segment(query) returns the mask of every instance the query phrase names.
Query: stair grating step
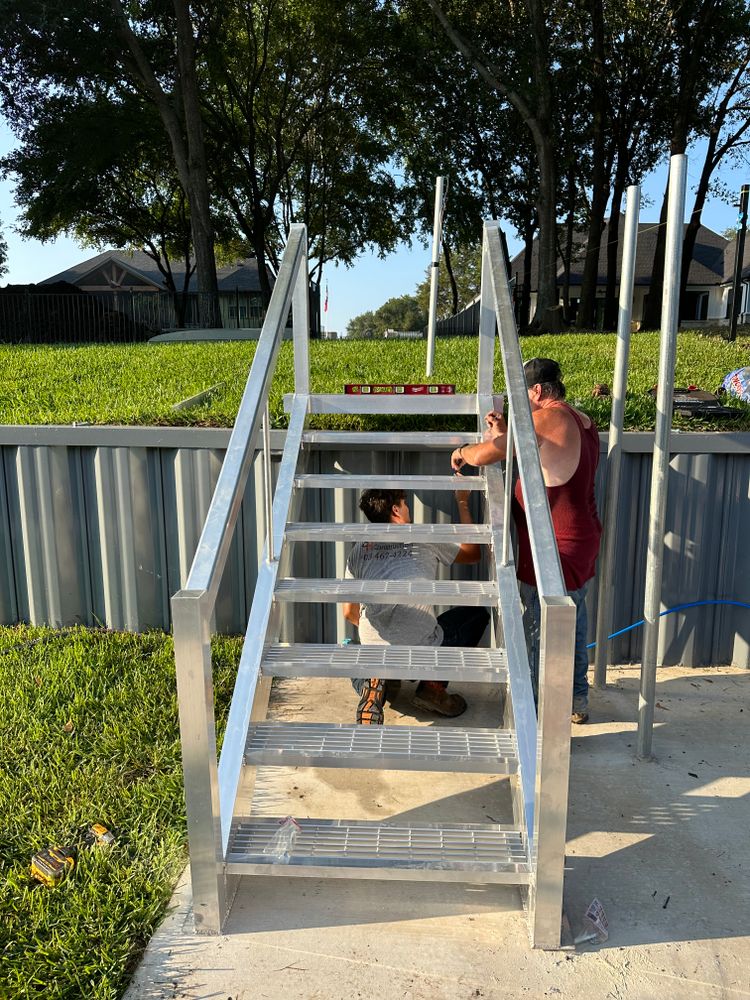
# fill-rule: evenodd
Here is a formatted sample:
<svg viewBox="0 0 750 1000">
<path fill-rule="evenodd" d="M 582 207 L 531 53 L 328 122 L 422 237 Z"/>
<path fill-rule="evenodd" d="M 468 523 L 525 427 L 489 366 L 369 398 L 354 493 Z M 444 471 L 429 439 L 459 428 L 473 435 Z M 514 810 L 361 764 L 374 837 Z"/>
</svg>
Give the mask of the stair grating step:
<svg viewBox="0 0 750 1000">
<path fill-rule="evenodd" d="M 483 476 L 473 475 L 462 476 L 444 475 L 414 475 L 402 474 L 398 475 L 374 474 L 361 475 L 344 473 L 318 474 L 298 474 L 295 478 L 295 486 L 302 488 L 335 489 L 402 489 L 406 491 L 416 490 L 459 491 L 483 491 L 486 487 L 486 481 Z"/>
<path fill-rule="evenodd" d="M 417 432 L 337 431 L 311 430 L 304 433 L 302 438 L 303 444 L 326 445 L 340 447 L 344 446 L 349 447 L 356 446 L 396 451 L 407 450 L 452 450 L 466 443 L 473 443 L 481 439 L 478 434 L 463 432 Z"/>
<path fill-rule="evenodd" d="M 353 677 L 376 676 L 386 679 L 467 681 L 490 683 L 507 682 L 507 663 L 504 650 L 454 647 L 397 646 L 393 645 L 276 644 L 270 646 L 264 656 L 261 667 L 265 676 L 299 677 L 308 676 L 349 678 Z"/>
<path fill-rule="evenodd" d="M 474 606 L 478 605 L 493 606 L 498 598 L 497 585 L 490 581 L 458 581 L 339 579 L 285 578 L 276 582 L 275 597 L 281 601 L 293 601 L 309 603 L 334 603 L 351 602 L 381 604 L 425 604 Z"/>
<path fill-rule="evenodd" d="M 331 869 L 339 869 L 344 877 L 386 877 L 390 868 L 393 877 L 453 881 L 487 881 L 524 884 L 529 882 L 529 869 L 523 835 L 518 830 L 498 825 L 416 825 L 362 821 L 298 819 L 300 830 L 286 859 L 275 856 L 269 844 L 283 821 L 276 817 L 234 819 L 226 861 L 228 873 L 261 873 L 270 866 L 280 873 L 295 874 L 336 874 Z"/>
<path fill-rule="evenodd" d="M 351 724 L 292 723 L 270 722 L 250 726 L 245 753 L 247 765 L 364 768 L 475 773 L 515 774 L 518 770 L 515 735 L 507 729 L 463 729 L 458 727 L 410 726 L 364 726 Z"/>
<path fill-rule="evenodd" d="M 286 524 L 285 537 L 291 541 L 328 542 L 353 542 L 365 540 L 371 542 L 416 542 L 433 543 L 446 542 L 488 542 L 492 539 L 491 526 L 484 524 L 465 525 L 456 523 L 440 524 L 385 524 L 365 522 L 339 523 L 294 522 Z"/>
</svg>

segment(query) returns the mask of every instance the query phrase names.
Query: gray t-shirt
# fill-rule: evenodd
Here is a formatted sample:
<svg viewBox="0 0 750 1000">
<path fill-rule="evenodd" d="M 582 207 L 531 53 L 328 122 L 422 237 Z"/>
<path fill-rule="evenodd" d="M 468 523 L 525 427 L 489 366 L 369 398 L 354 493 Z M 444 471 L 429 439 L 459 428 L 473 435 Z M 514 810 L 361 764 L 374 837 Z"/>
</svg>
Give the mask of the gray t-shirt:
<svg viewBox="0 0 750 1000">
<path fill-rule="evenodd" d="M 455 560 L 461 547 L 455 543 L 431 544 L 399 543 L 361 543 L 354 544 L 347 561 L 346 578 L 382 580 L 435 580 L 439 564 L 450 566 Z M 440 646 L 443 638 L 443 630 L 437 622 L 433 605 L 381 605 L 363 603 L 360 607 L 359 637 L 362 644 L 380 644 Z"/>
</svg>

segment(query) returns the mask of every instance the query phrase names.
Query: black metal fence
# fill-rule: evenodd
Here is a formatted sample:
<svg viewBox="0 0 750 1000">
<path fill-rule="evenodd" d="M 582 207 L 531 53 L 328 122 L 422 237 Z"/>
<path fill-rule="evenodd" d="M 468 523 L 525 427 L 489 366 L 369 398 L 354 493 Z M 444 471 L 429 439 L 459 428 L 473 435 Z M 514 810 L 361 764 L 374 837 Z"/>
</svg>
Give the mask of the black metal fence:
<svg viewBox="0 0 750 1000">
<path fill-rule="evenodd" d="M 159 333 L 177 329 L 200 329 L 208 327 L 235 328 L 260 328 L 265 316 L 265 309 L 259 294 L 236 291 L 219 294 L 218 310 L 196 292 L 183 297 L 160 292 L 68 293 L 33 291 L 0 290 L 0 343 L 47 343 L 142 342 Z"/>
</svg>

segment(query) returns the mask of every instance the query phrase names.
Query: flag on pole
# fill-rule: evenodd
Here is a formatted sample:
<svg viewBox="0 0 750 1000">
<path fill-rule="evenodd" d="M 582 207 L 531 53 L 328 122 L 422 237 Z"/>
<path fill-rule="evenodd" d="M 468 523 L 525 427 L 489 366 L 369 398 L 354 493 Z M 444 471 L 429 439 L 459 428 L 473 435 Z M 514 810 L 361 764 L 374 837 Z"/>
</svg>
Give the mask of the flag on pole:
<svg viewBox="0 0 750 1000">
<path fill-rule="evenodd" d="M 325 314 L 328 310 L 328 282 L 326 281 L 325 293 L 324 308 L 324 312 Z"/>
</svg>

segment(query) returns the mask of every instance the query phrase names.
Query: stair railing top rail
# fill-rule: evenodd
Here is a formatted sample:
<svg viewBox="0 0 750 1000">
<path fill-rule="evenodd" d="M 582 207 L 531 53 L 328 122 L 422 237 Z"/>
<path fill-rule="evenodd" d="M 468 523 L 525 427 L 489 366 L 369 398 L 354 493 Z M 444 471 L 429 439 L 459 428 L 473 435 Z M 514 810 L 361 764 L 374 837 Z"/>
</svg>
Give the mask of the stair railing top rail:
<svg viewBox="0 0 750 1000">
<path fill-rule="evenodd" d="M 540 461 L 536 434 L 532 418 L 520 346 L 506 272 L 506 263 L 498 223 L 485 222 L 486 248 L 490 263 L 489 272 L 509 403 L 508 415 L 523 494 L 537 585 L 540 595 L 545 597 L 566 596 L 566 591 Z"/>
<path fill-rule="evenodd" d="M 254 452 L 253 445 L 258 435 L 290 307 L 293 303 L 295 392 L 304 395 L 309 393 L 307 266 L 307 245 L 306 230 L 303 225 L 293 225 L 291 229 L 229 443 L 184 590 L 208 593 L 214 603 L 228 555 Z"/>
</svg>

